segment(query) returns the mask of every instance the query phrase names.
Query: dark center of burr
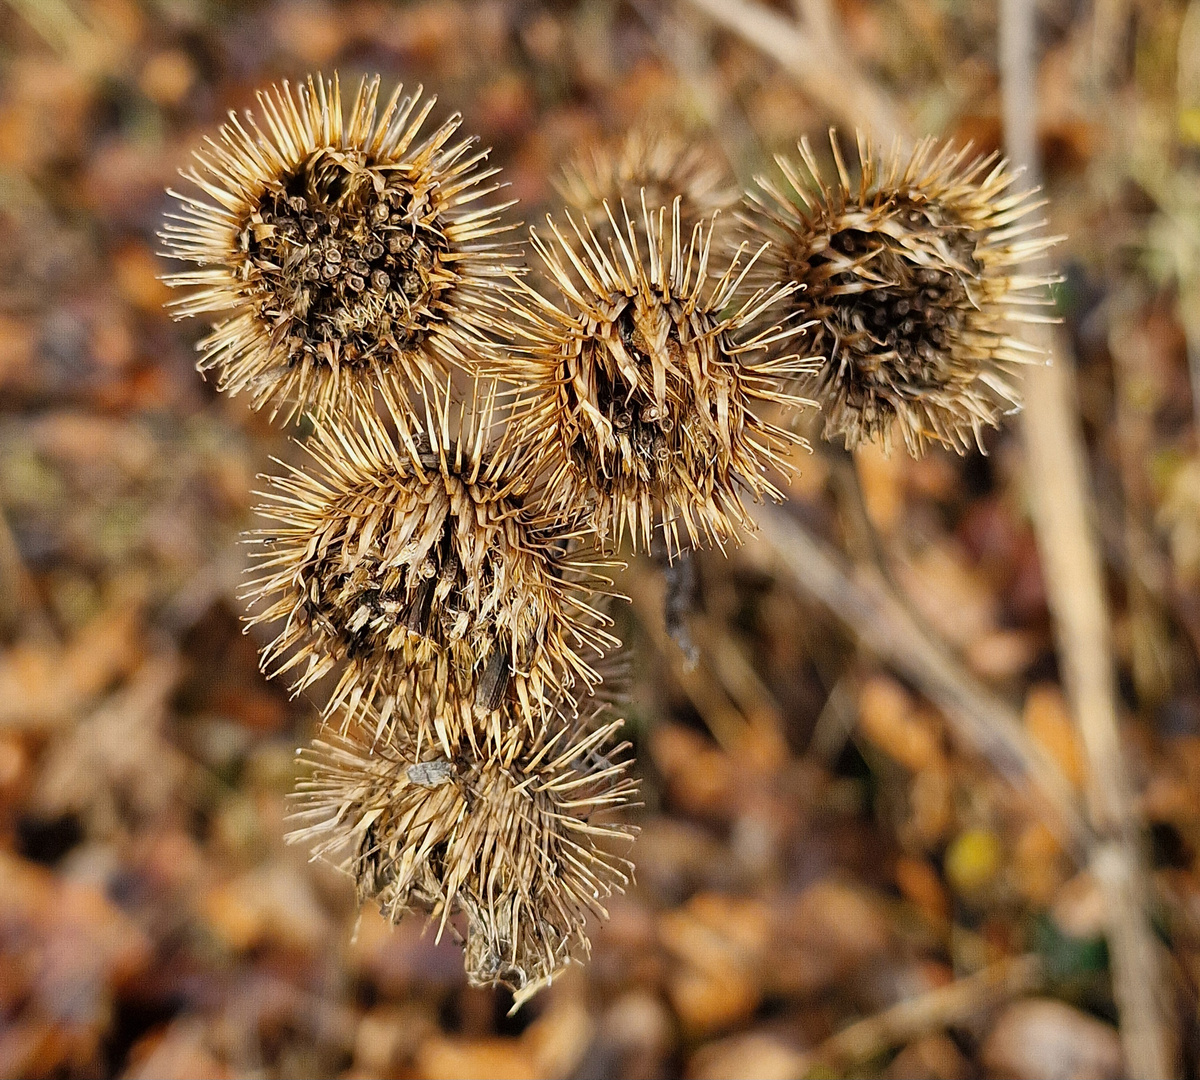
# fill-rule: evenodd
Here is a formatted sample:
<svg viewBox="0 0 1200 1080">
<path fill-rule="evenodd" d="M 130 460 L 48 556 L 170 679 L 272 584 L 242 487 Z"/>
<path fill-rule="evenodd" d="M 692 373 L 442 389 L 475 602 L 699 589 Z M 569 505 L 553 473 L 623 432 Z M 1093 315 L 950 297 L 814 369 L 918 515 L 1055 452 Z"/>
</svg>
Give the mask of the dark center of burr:
<svg viewBox="0 0 1200 1080">
<path fill-rule="evenodd" d="M 609 349 L 601 342 L 588 342 L 579 360 L 590 368 L 583 382 L 592 388 L 592 404 L 609 423 L 608 434 L 601 436 L 590 423 L 580 423 L 572 449 L 573 457 L 579 466 L 599 479 L 614 481 L 631 478 L 644 483 L 659 478 L 672 454 L 671 437 L 677 423 L 671 407 L 660 408 L 653 395 L 653 365 L 645 337 L 637 325 L 634 306 L 630 304 L 617 317 L 614 327 L 627 355 L 637 367 L 638 377 L 636 388 L 615 362 Z M 580 407 L 577 385 L 568 370 L 565 385 L 569 412 L 578 414 Z"/>
<path fill-rule="evenodd" d="M 401 628 L 440 647 L 446 644 L 453 627 L 467 583 L 453 543 L 454 518 L 447 515 L 436 540 L 422 559 L 385 566 L 381 542 L 377 541 L 347 569 L 339 551 L 333 549 L 314 567 L 313 578 L 317 585 L 308 592 L 310 613 L 328 620 L 349 658 L 376 656 L 401 646 L 394 633 Z"/>
<path fill-rule="evenodd" d="M 286 345 L 289 362 L 365 365 L 384 343 L 401 348 L 417 346 L 428 333 L 432 318 L 429 307 L 439 288 L 438 263 L 448 247 L 444 235 L 424 223 L 429 206 L 402 182 L 366 166 L 320 151 L 299 167 L 283 187 L 266 190 L 241 232 L 245 276 L 254 294 L 260 315 Z"/>
<path fill-rule="evenodd" d="M 390 530 L 382 526 L 364 550 L 358 537 L 337 524 L 330 533 L 341 539 L 328 544 L 310 566 L 301 585 L 307 619 L 339 644 L 340 654 L 351 660 L 378 661 L 389 657 L 411 659 L 410 648 L 431 656 L 465 642 L 471 661 L 463 676 L 473 673 L 477 705 L 489 711 L 498 707 L 508 688 L 514 643 L 521 658 L 540 641 L 537 630 L 552 618 L 552 602 L 536 585 L 559 573 L 558 558 L 565 552 L 530 529 L 521 541 L 512 541 L 512 520 L 521 510 L 520 500 L 477 485 L 470 494 L 463 483 L 451 501 L 454 508 L 426 527 L 434 532 L 410 538 L 408 548 L 419 548 L 404 559 L 391 550 Z M 361 515 L 369 494 L 355 493 L 341 520 Z M 467 527 L 481 531 L 471 542 L 463 541 L 464 519 Z M 530 591 L 522 597 L 514 589 L 517 581 Z"/>
<path fill-rule="evenodd" d="M 829 376 L 875 388 L 924 388 L 945 383 L 953 367 L 952 352 L 973 306 L 965 281 L 981 269 L 975 257 L 975 235 L 967 228 L 939 224 L 926 210 L 911 206 L 898 210 L 896 220 L 924 242 L 915 249 L 920 255 L 889 234 L 848 229 L 834 234 L 828 243 L 833 253 L 826 261 L 840 257 L 862 260 L 859 269 L 834 273 L 827 281 L 823 318 L 830 357 Z"/>
</svg>

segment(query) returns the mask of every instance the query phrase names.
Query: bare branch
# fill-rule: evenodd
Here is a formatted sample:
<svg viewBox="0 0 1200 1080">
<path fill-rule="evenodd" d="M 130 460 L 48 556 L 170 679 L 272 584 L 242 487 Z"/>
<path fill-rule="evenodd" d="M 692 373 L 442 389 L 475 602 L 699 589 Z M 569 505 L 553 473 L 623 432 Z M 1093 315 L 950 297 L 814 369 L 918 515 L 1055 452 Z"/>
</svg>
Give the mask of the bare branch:
<svg viewBox="0 0 1200 1080">
<path fill-rule="evenodd" d="M 852 567 L 842 555 L 810 533 L 781 509 L 762 505 L 756 514 L 761 536 L 771 547 L 779 570 L 799 592 L 819 601 L 850 628 L 863 645 L 912 683 L 944 712 L 957 738 L 985 757 L 1007 779 L 1031 783 L 1050 809 L 1050 825 L 1077 859 L 1082 859 L 1090 841 L 1090 831 L 1078 812 L 1074 796 L 1059 770 L 1026 735 L 1017 711 L 972 678 L 939 642 L 932 639 L 874 571 Z"/>
<path fill-rule="evenodd" d="M 1043 981 L 1041 959 L 1033 954 L 1003 959 L 971 975 L 899 1003 L 840 1031 L 821 1044 L 813 1054 L 814 1060 L 826 1065 L 845 1068 L 866 1062 L 880 1054 L 930 1032 L 966 1022 L 1011 998 L 1036 990 Z"/>
<path fill-rule="evenodd" d="M 1075 406 L 1075 389 L 1066 351 L 1047 333 L 1042 341 L 1050 350 L 1059 345 L 1056 363 L 1029 369 L 1023 424 L 1035 527 L 1064 676 L 1089 766 L 1088 812 L 1098 840 L 1090 853 L 1092 869 L 1105 893 L 1116 1005 L 1127 1069 L 1132 1076 L 1175 1076 L 1176 1072 L 1160 950 L 1149 920 L 1150 887 L 1141 829 L 1121 754 L 1108 612 L 1099 553 L 1090 517 L 1090 500 L 1084 443 Z M 1031 184 L 1041 181 L 1037 143 L 1034 56 L 1034 5 L 1032 0 L 1000 0 L 1000 55 L 1006 140 L 1013 163 L 1025 167 Z"/>
</svg>

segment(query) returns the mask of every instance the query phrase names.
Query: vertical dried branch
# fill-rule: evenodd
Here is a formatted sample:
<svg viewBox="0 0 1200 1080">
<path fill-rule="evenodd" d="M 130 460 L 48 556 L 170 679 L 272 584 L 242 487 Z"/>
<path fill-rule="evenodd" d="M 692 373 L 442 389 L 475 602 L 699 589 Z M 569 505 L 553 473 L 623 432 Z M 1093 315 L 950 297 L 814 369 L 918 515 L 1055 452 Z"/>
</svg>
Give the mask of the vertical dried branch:
<svg viewBox="0 0 1200 1080">
<path fill-rule="evenodd" d="M 1194 167 L 1181 171 L 1169 202 L 1172 213 L 1183 218 L 1176 233 L 1175 255 L 1179 285 L 1179 312 L 1186 339 L 1194 421 L 1200 428 L 1200 253 L 1196 247 L 1196 202 L 1188 195 L 1196 190 Z M 1200 0 L 1193 0 L 1188 5 L 1179 33 L 1177 52 L 1177 96 L 1180 121 L 1187 115 L 1195 116 L 1200 110 Z"/>
<path fill-rule="evenodd" d="M 1147 915 L 1150 892 L 1140 830 L 1119 743 L 1108 612 L 1103 585 L 1101 562 L 1091 522 L 1084 451 L 1068 361 L 1060 354 L 1056 363 L 1031 369 L 1027 378 L 1024 429 L 1036 531 L 1065 680 L 1089 764 L 1088 812 L 1098 837 L 1090 861 L 1106 895 L 1114 990 L 1127 1069 L 1132 1076 L 1175 1076 L 1159 950 Z M 1000 0 L 1000 56 L 1006 138 L 1011 159 L 1026 168 L 1030 182 L 1039 183 L 1034 76 L 1034 6 L 1032 0 Z"/>
</svg>

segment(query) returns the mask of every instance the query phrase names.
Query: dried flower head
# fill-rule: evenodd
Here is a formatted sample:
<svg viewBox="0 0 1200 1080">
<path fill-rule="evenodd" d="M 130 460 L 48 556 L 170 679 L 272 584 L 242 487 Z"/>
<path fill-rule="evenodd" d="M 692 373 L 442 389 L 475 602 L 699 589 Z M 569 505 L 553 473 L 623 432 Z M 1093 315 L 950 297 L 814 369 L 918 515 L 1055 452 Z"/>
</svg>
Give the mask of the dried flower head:
<svg viewBox="0 0 1200 1080">
<path fill-rule="evenodd" d="M 509 724 L 503 747 L 481 756 L 464 746 L 449 754 L 412 736 L 407 716 L 374 743 L 361 734 L 322 735 L 306 753 L 312 774 L 297 785 L 297 829 L 288 840 L 313 844 L 313 853 L 345 869 L 356 881 L 360 902 L 375 900 L 393 921 L 409 910 L 425 911 L 440 922 L 439 935 L 456 912 L 466 915 L 466 972 L 474 985 L 504 984 L 527 997 L 573 959 L 589 952 L 585 921 L 589 912 L 606 917 L 602 901 L 629 881 L 630 863 L 609 849 L 630 841 L 633 829 L 611 817 L 634 800 L 637 784 L 626 775 L 625 745 L 611 745 L 621 720 L 611 721 L 602 705 L 583 718 L 572 701 L 569 711 L 579 719 L 549 725 L 533 739 L 521 724 Z"/>
<path fill-rule="evenodd" d="M 656 524 L 661 524 L 669 551 L 724 539 L 750 525 L 742 495 L 781 497 L 764 472 L 770 463 L 786 469 L 782 454 L 803 440 L 767 421 L 757 410 L 772 403 L 807 404 L 780 389 L 808 369 L 796 355 L 774 355 L 801 327 L 748 330 L 788 295 L 790 287 L 770 285 L 750 295 L 741 287 L 755 257 L 742 264 L 742 252 L 710 280 L 711 230 L 699 225 L 685 234 L 677 198 L 672 209 L 650 212 L 643 202 L 640 225 L 635 227 L 625 206 L 623 228 L 610 217 L 603 239 L 568 216 L 572 239 L 551 219 L 549 242 L 531 230 L 533 247 L 563 294 L 561 307 L 527 288 L 528 307 L 523 309 L 528 348 L 506 364 L 511 376 L 528 388 L 531 404 L 524 422 L 546 439 L 549 501 L 563 507 L 589 506 L 592 524 L 602 538 L 620 540 L 627 529 L 634 544 L 649 547 Z"/>
<path fill-rule="evenodd" d="M 183 174 L 212 201 L 172 192 L 180 207 L 162 233 L 168 255 L 202 267 L 167 277 L 169 284 L 195 290 L 174 305 L 178 317 L 225 312 L 201 345 L 200 370 L 217 369 L 220 389 L 248 393 L 255 408 L 269 404 L 274 412 L 341 410 L 355 400 L 370 402 L 377 385 L 390 384 L 398 391 L 444 372 L 448 364 L 470 365 L 495 323 L 500 279 L 511 271 L 504 249 L 492 239 L 507 228 L 498 221 L 503 206 L 476 205 L 497 187 L 484 183 L 499 170 L 482 167 L 488 152 L 473 150 L 473 138 L 450 143 L 462 120 L 455 114 L 425 138 L 419 132 L 436 100 L 420 101 L 421 89 L 403 98 L 400 86 L 378 110 L 379 77 L 361 83 L 346 120 L 337 75 L 331 80 L 312 77 L 294 89 L 286 82 L 258 95 L 261 117 L 234 115 L 195 157 L 198 164 Z"/>
<path fill-rule="evenodd" d="M 696 223 L 707 223 L 714 213 L 734 207 L 740 196 L 717 152 L 704 142 L 686 141 L 665 132 L 636 128 L 617 141 L 586 147 L 565 165 L 554 186 L 566 204 L 577 211 L 591 227 L 602 230 L 608 219 L 605 203 L 615 208 L 623 202 L 632 207 L 640 206 L 643 190 L 648 207 L 671 206 L 677 196 L 680 200 L 680 216 L 686 235 Z"/>
<path fill-rule="evenodd" d="M 385 722 L 398 694 L 450 697 L 464 708 L 446 707 L 441 722 L 493 711 L 512 693 L 531 722 L 555 686 L 599 680 L 585 658 L 618 644 L 603 628 L 608 619 L 588 601 L 612 582 L 600 574 L 605 567 L 567 519 L 543 516 L 524 505 L 534 473 L 529 449 L 514 442 L 517 429 L 504 422 L 493 387 L 466 404 L 452 406 L 449 395 L 429 395 L 423 424 L 412 415 L 393 438 L 374 414 L 361 413 L 355 427 L 318 426 L 306 449 L 318 468 L 311 472 L 295 467 L 273 478 L 261 513 L 275 525 L 258 533 L 257 575 L 247 594 L 260 604 L 252 622 L 284 621 L 277 638 L 264 649 L 263 665 L 274 674 L 298 668 L 297 693 L 341 664 L 342 673 L 328 708 L 355 707 L 379 699 Z"/>
<path fill-rule="evenodd" d="M 888 445 L 894 428 L 914 456 L 934 442 L 960 451 L 981 443 L 982 430 L 1019 405 L 1014 368 L 1041 359 L 1041 352 L 1008 333 L 1012 319 L 1035 320 L 1028 306 L 1042 304 L 1051 277 L 1021 275 L 1018 267 L 1056 242 L 1035 233 L 1043 223 L 1028 216 L 1041 205 L 1030 191 L 1011 193 L 1015 177 L 996 156 L 972 157 L 969 149 L 924 139 L 907 158 L 894 152 L 881 168 L 869 144 L 859 136 L 859 181 L 854 184 L 831 132 L 838 182 L 831 186 L 821 177 L 811 146 L 802 140 L 799 153 L 812 183 L 806 182 L 797 163 L 781 157 L 776 159 L 803 208 L 768 181 L 759 181 L 765 193 L 746 220 L 755 233 L 773 242 L 758 270 L 765 278 L 803 285 L 788 301 L 798 317 L 817 320 L 813 349 L 827 358 L 806 389 L 822 403 L 826 438 L 842 436 L 848 448 L 873 439 Z"/>
</svg>

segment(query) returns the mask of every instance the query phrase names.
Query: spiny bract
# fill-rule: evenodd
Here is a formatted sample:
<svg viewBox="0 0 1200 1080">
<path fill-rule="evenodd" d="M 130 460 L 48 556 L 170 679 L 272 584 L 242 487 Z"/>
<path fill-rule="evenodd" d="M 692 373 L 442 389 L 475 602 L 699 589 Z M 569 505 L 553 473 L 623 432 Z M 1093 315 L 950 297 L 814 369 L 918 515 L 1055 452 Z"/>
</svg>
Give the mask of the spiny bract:
<svg viewBox="0 0 1200 1080">
<path fill-rule="evenodd" d="M 312 772 L 297 785 L 296 829 L 288 840 L 314 844 L 313 853 L 342 867 L 356 880 L 360 902 L 375 901 L 393 921 L 409 910 L 425 911 L 440 922 L 439 935 L 454 914 L 465 915 L 467 974 L 474 985 L 504 984 L 518 992 L 518 1003 L 546 983 L 572 959 L 590 951 L 585 925 L 589 912 L 606 918 L 603 900 L 628 882 L 631 864 L 608 849 L 631 840 L 633 828 L 610 819 L 636 797 L 636 782 L 625 775 L 627 744 L 611 745 L 622 721 L 610 719 L 603 704 L 581 717 L 576 700 L 560 721 L 532 737 L 522 724 L 508 724 L 503 745 L 480 757 L 466 747 L 444 748 L 422 743 L 410 734 L 411 724 L 401 723 L 372 743 L 369 728 L 322 734 L 304 755 Z"/>
<path fill-rule="evenodd" d="M 274 525 L 257 533 L 257 576 L 246 591 L 259 605 L 253 622 L 284 621 L 277 638 L 264 649 L 263 664 L 274 674 L 298 667 L 297 692 L 342 664 L 342 674 L 328 709 L 378 702 L 386 720 L 398 696 L 438 701 L 441 723 L 453 726 L 493 711 L 511 695 L 534 727 L 553 688 L 580 680 L 589 687 L 599 678 L 587 661 L 619 643 L 602 629 L 609 620 L 588 602 L 612 583 L 601 572 L 607 567 L 568 518 L 546 516 L 524 505 L 535 469 L 528 449 L 516 444 L 517 429 L 498 416 L 494 388 L 467 403 L 452 405 L 449 393 L 427 397 L 424 423 L 411 414 L 393 437 L 374 414 L 361 413 L 356 427 L 319 426 L 306 446 L 317 468 L 313 472 L 294 467 L 274 478 L 261 512 Z"/>
<path fill-rule="evenodd" d="M 765 195 L 752 197 L 756 207 L 744 216 L 754 236 L 773 242 L 757 270 L 764 280 L 792 282 L 802 287 L 787 300 L 796 317 L 816 320 L 812 345 L 825 361 L 805 387 L 822 405 L 825 438 L 843 437 L 848 449 L 870 440 L 889 445 L 894 428 L 914 456 L 935 442 L 961 452 L 981 444 L 982 432 L 1020 404 L 1014 368 L 1043 359 L 1040 351 L 1007 332 L 1010 321 L 1043 319 L 1028 308 L 1048 303 L 1046 289 L 1053 277 L 1021 274 L 1020 266 L 1056 241 L 1034 234 L 1043 223 L 1028 217 L 1039 205 L 1032 191 L 1011 193 L 1015 177 L 995 155 L 983 157 L 926 138 L 906 157 L 894 152 L 880 168 L 869 143 L 859 136 L 859 179 L 854 184 L 831 131 L 838 181 L 832 187 L 822 178 L 808 140 L 800 142 L 800 155 L 812 183 L 802 177 L 797 162 L 781 157 L 776 159 L 803 208 L 767 180 L 759 180 Z"/>
<path fill-rule="evenodd" d="M 623 202 L 632 207 L 640 206 L 643 194 L 648 207 L 671 206 L 678 195 L 682 225 L 688 235 L 695 224 L 708 222 L 715 212 L 729 209 L 737 203 L 739 195 L 726 168 L 714 150 L 704 142 L 687 141 L 666 132 L 636 128 L 618 140 L 586 147 L 564 166 L 554 186 L 566 205 L 580 212 L 589 225 L 601 230 L 608 218 L 605 203 L 616 209 Z"/>
<path fill-rule="evenodd" d="M 270 404 L 273 412 L 338 411 L 357 401 L 369 404 L 377 387 L 390 386 L 399 394 L 429 378 L 440 378 L 449 364 L 471 367 L 497 322 L 503 277 L 513 269 L 505 249 L 492 238 L 509 228 L 499 221 L 504 206 L 476 205 L 497 187 L 484 185 L 499 170 L 482 167 L 488 152 L 473 150 L 473 138 L 450 143 L 461 122 L 456 114 L 423 139 L 419 132 L 436 99 L 420 102 L 421 90 L 404 97 L 400 85 L 378 111 L 379 77 L 361 83 L 346 120 L 337 76 L 329 81 L 312 77 L 295 89 L 286 82 L 258 95 L 261 117 L 233 115 L 185 174 L 212 202 L 172 192 L 180 207 L 162 233 L 168 255 L 202 267 L 167 277 L 168 284 L 194 290 L 174 305 L 177 317 L 227 312 L 200 344 L 202 370 L 216 369 L 221 390 L 248 393 L 255 408 Z"/>
<path fill-rule="evenodd" d="M 786 469 L 785 454 L 803 440 L 759 415 L 763 408 L 809 404 L 781 389 L 808 369 L 806 360 L 775 352 L 803 328 L 799 326 L 754 328 L 785 299 L 791 287 L 768 286 L 750 294 L 741 287 L 755 257 L 743 262 L 741 254 L 710 277 L 712 228 L 682 229 L 679 198 L 672 207 L 652 210 L 643 202 L 637 228 L 623 203 L 624 226 L 611 218 L 601 236 L 567 215 L 571 238 L 551 218 L 549 242 L 531 230 L 533 247 L 562 293 L 562 307 L 526 287 L 521 321 L 530 345 L 510 358 L 501 372 L 525 386 L 531 403 L 523 423 L 544 439 L 550 472 L 548 502 L 561 508 L 590 505 L 591 523 L 602 538 L 620 540 L 627 529 L 634 544 L 649 547 L 657 524 L 671 552 L 723 540 L 752 525 L 743 504 L 743 495 L 782 497 L 765 473 L 770 464 Z"/>
</svg>

